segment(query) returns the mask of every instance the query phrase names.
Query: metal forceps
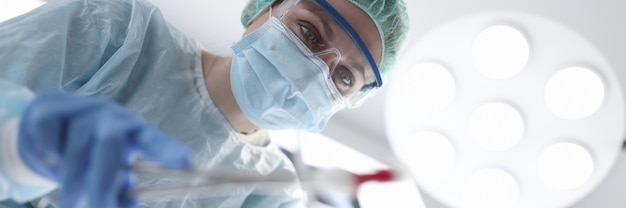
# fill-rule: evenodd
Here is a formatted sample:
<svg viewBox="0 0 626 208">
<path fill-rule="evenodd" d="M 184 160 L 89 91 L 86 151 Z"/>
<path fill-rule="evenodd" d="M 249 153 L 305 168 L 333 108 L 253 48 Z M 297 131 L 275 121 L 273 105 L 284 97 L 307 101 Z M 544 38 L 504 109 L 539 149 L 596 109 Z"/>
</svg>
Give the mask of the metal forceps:
<svg viewBox="0 0 626 208">
<path fill-rule="evenodd" d="M 236 188 L 244 186 L 252 186 L 257 190 L 261 190 L 265 194 L 270 195 L 278 192 L 281 188 L 294 186 L 296 184 L 303 186 L 311 186 L 315 179 L 304 171 L 300 148 L 301 131 L 298 131 L 296 136 L 297 148 L 293 150 L 291 159 L 297 172 L 295 173 L 287 171 L 281 172 L 274 172 L 270 175 L 264 176 L 246 174 L 238 171 L 219 168 L 208 170 L 190 169 L 192 170 L 176 170 L 164 168 L 152 163 L 139 161 L 132 166 L 133 172 L 157 177 L 161 177 L 175 179 L 179 179 L 190 182 L 185 184 L 167 185 L 161 185 L 145 187 L 139 187 L 133 191 L 125 194 L 128 197 L 135 198 L 141 201 L 146 201 L 161 200 L 165 197 L 196 197 L 201 198 L 204 196 L 227 195 L 232 193 Z"/>
<path fill-rule="evenodd" d="M 143 201 L 161 200 L 165 198 L 180 197 L 193 197 L 200 198 L 208 196 L 225 196 L 233 193 L 237 188 L 246 186 L 253 187 L 257 191 L 261 191 L 266 195 L 278 194 L 282 187 L 288 187 L 300 182 L 295 174 L 288 172 L 275 172 L 268 176 L 250 175 L 230 170 L 221 169 L 203 170 L 194 169 L 188 170 L 176 170 L 164 168 L 148 162 L 139 162 L 134 164 L 132 168 L 134 172 L 151 176 L 160 177 L 187 182 L 183 183 L 170 185 L 158 185 L 143 187 L 138 187 L 134 191 L 126 193 L 126 197 L 134 198 Z"/>
</svg>

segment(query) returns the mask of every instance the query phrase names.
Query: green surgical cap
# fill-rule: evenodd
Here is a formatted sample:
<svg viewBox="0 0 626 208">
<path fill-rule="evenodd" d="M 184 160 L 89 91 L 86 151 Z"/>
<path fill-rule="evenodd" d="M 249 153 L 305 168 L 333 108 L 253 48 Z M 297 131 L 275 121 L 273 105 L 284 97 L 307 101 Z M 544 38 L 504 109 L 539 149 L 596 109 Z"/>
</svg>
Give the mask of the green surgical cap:
<svg viewBox="0 0 626 208">
<path fill-rule="evenodd" d="M 375 24 L 382 38 L 383 51 L 379 67 L 381 74 L 384 80 L 395 67 L 398 60 L 399 54 L 408 39 L 409 27 L 409 18 L 407 12 L 406 5 L 403 0 L 348 0 L 368 14 Z M 243 11 L 241 18 L 242 24 L 246 27 L 261 13 L 270 5 L 277 0 L 249 0 Z"/>
</svg>

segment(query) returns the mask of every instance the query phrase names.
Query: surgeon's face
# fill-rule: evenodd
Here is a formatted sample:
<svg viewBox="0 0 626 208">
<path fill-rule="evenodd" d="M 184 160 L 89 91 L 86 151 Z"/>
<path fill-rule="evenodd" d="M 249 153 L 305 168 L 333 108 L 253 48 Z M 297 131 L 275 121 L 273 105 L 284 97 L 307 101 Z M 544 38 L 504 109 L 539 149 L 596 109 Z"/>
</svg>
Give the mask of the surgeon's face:
<svg viewBox="0 0 626 208">
<path fill-rule="evenodd" d="M 291 1 L 282 6 L 273 6 L 272 15 L 276 17 L 283 14 L 281 21 L 308 46 L 312 52 L 319 53 L 321 58 L 327 63 L 334 83 L 341 94 L 347 99 L 356 94 L 366 86 L 371 84 L 375 79 L 372 69 L 354 41 L 348 34 L 328 13 L 312 0 L 303 0 L 290 7 Z M 377 29 L 374 23 L 367 14 L 350 2 L 345 0 L 327 0 L 331 5 L 341 13 L 362 39 L 378 66 L 382 52 L 382 43 Z M 253 20 L 245 32 L 244 36 L 257 29 L 268 20 L 268 11 L 266 11 Z M 331 49 L 339 53 L 325 53 Z"/>
</svg>

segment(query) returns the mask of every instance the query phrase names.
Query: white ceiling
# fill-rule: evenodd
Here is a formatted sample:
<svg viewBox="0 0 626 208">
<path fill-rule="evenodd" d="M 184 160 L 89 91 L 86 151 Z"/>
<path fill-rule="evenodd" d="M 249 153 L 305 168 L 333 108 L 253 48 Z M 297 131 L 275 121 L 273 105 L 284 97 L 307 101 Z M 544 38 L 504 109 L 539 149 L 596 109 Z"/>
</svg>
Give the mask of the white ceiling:
<svg viewBox="0 0 626 208">
<path fill-rule="evenodd" d="M 626 11 L 626 1 L 619 0 L 473 0 L 407 0 L 412 24 L 411 44 L 416 42 L 428 32 L 443 24 L 465 16 L 483 12 L 504 11 L 524 12 L 541 16 L 560 22 L 589 40 L 605 57 L 612 66 L 622 83 L 622 88 L 626 83 L 626 61 L 623 57 L 626 52 Z M 210 51 L 225 55 L 230 53 L 230 46 L 241 37 L 243 29 L 239 21 L 239 15 L 246 0 L 221 1 L 217 0 L 150 0 L 159 6 L 164 14 L 172 23 L 198 40 Z M 387 143 L 384 118 L 385 87 L 358 109 L 341 111 L 333 118 L 323 133 L 356 149 L 382 159 L 389 159 L 392 154 Z M 574 207 L 613 207 L 626 204 L 626 197 L 620 196 L 626 189 L 626 158 L 624 154 L 618 159 L 615 169 L 598 189 Z M 434 200 L 425 197 L 427 207 L 443 207 Z"/>
</svg>

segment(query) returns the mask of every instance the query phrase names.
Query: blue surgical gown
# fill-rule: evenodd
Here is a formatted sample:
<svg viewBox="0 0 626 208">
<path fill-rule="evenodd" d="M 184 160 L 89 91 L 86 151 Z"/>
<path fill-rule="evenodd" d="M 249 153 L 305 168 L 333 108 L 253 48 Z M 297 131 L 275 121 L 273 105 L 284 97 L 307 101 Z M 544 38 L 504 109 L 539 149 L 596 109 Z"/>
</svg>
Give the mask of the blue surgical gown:
<svg viewBox="0 0 626 208">
<path fill-rule="evenodd" d="M 288 172 L 295 175 L 293 164 L 287 158 L 274 144 L 255 146 L 243 141 L 233 129 L 211 99 L 205 86 L 201 63 L 201 45 L 166 22 L 156 7 L 144 0 L 62 0 L 50 2 L 28 13 L 0 23 L 0 78 L 23 84 L 35 92 L 46 89 L 63 89 L 81 94 L 102 96 L 115 101 L 140 114 L 151 124 L 156 126 L 167 134 L 179 139 L 194 151 L 194 163 L 203 168 L 220 168 L 257 176 Z M 196 199 L 185 197 L 142 204 L 149 207 L 293 207 L 302 205 L 303 191 L 295 184 L 268 195 L 252 186 L 234 188 L 227 194 Z M 138 186 L 165 184 L 171 182 L 167 179 L 138 176 Z"/>
</svg>

